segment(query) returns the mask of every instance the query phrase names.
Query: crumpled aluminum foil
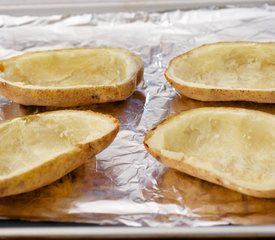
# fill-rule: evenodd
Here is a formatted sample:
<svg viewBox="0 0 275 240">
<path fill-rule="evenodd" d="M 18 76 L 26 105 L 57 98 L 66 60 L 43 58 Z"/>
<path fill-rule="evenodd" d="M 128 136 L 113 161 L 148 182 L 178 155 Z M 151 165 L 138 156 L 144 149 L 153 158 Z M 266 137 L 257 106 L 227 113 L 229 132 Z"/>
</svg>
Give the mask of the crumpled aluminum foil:
<svg viewBox="0 0 275 240">
<path fill-rule="evenodd" d="M 275 6 L 265 5 L 259 8 L 245 8 L 229 7 L 222 9 L 213 8 L 185 11 L 176 11 L 160 13 L 149 13 L 141 12 L 129 13 L 87 14 L 71 16 L 20 17 L 0 16 L 0 60 L 29 51 L 78 47 L 91 47 L 106 46 L 126 48 L 140 55 L 145 63 L 144 80 L 130 98 L 125 101 L 107 104 L 98 104 L 83 108 L 111 114 L 120 120 L 121 130 L 112 145 L 87 163 L 55 183 L 32 192 L 0 199 L 0 217 L 5 218 L 15 218 L 33 220 L 68 221 L 92 223 L 104 225 L 151 226 L 208 226 L 232 224 L 264 224 L 275 223 L 275 201 L 266 199 L 256 199 L 192 177 L 165 167 L 146 152 L 143 145 L 143 138 L 148 130 L 170 115 L 188 109 L 206 106 L 232 106 L 250 108 L 275 113 L 274 104 L 260 104 L 239 102 L 219 103 L 205 103 L 182 97 L 165 81 L 163 74 L 169 60 L 174 56 L 205 43 L 221 41 L 273 41 L 275 36 Z M 0 96 L 0 120 L 44 111 L 57 110 L 48 107 L 20 106 Z"/>
</svg>

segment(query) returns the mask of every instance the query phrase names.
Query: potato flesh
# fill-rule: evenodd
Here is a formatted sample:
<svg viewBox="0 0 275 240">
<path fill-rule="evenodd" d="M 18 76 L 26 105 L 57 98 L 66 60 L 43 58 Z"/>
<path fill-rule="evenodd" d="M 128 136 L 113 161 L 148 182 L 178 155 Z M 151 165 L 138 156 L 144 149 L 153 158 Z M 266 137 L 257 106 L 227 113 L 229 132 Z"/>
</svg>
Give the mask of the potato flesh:
<svg viewBox="0 0 275 240">
<path fill-rule="evenodd" d="M 124 81 L 133 68 L 133 64 L 129 58 L 127 61 L 127 56 L 123 53 L 117 53 L 115 50 L 111 51 L 104 49 L 88 49 L 82 50 L 67 50 L 29 54 L 18 57 L 14 60 L 9 60 L 5 62 L 5 69 L 3 78 L 8 81 L 19 83 L 26 85 L 32 85 L 48 87 L 55 86 L 61 87 L 78 86 L 89 86 L 112 85 L 120 83 Z"/>
<path fill-rule="evenodd" d="M 237 183 L 241 183 L 252 188 L 264 190 L 269 188 L 272 184 L 274 188 L 275 172 L 275 133 L 274 135 L 275 124 L 274 117 L 264 116 L 252 113 L 248 113 L 242 111 L 236 112 L 221 111 L 215 112 L 206 110 L 198 114 L 183 115 L 172 120 L 159 128 L 148 141 L 149 147 L 159 150 L 161 154 L 169 158 L 184 162 L 200 169 L 204 169 Z"/>
<path fill-rule="evenodd" d="M 225 88 L 256 89 L 267 89 L 275 87 L 275 45 L 257 43 L 259 44 L 247 43 L 221 43 L 219 44 L 203 46 L 190 52 L 190 54 L 184 55 L 175 60 L 173 70 L 173 74 L 178 82 L 182 80 L 190 83 L 207 85 L 209 86 Z"/>
<path fill-rule="evenodd" d="M 100 138 L 114 128 L 112 122 L 101 116 L 90 116 L 84 113 L 77 113 L 79 112 L 66 114 L 58 113 L 27 117 L 26 119 L 17 119 L 0 124 L 0 178 L 10 177 L 10 176 L 39 165 L 64 153 L 68 152 L 74 148 L 77 144 L 90 142 L 94 139 Z"/>
</svg>

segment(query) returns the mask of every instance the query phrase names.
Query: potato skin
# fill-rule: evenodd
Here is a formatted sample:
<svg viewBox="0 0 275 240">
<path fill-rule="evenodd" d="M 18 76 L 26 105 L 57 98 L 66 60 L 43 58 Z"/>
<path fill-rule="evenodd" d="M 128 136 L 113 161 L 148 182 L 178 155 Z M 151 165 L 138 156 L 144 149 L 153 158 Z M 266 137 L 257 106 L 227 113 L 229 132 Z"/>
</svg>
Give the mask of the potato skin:
<svg viewBox="0 0 275 240">
<path fill-rule="evenodd" d="M 84 144 L 80 144 L 74 147 L 70 152 L 63 154 L 44 163 L 28 171 L 12 177 L 0 180 L 0 197 L 8 196 L 22 193 L 31 191 L 49 184 L 53 182 L 67 174 L 86 162 L 89 159 L 100 152 L 111 144 L 119 130 L 118 120 L 110 116 L 109 116 L 116 127 L 110 132 L 101 138 L 95 140 L 91 142 Z M 30 115 L 24 118 L 26 120 L 36 115 Z M 41 113 L 44 114 L 49 114 L 47 113 Z M 102 115 L 104 114 L 96 113 Z"/>
<path fill-rule="evenodd" d="M 193 87 L 175 82 L 174 80 L 165 75 L 166 78 L 169 83 L 182 95 L 196 100 L 209 102 L 214 101 L 219 101 L 223 102 L 228 101 L 249 101 L 257 103 L 275 103 L 275 91 L 271 90 L 270 91 L 248 90 L 235 90 L 223 89 L 207 88 L 203 88 Z"/>
<path fill-rule="evenodd" d="M 198 87 L 190 86 L 183 81 L 180 84 L 171 78 L 168 73 L 168 68 L 172 65 L 174 60 L 183 56 L 187 56 L 193 51 L 206 46 L 212 46 L 218 44 L 224 44 L 226 48 L 226 44 L 232 44 L 232 42 L 217 42 L 219 43 L 205 44 L 197 48 L 191 50 L 183 54 L 178 55 L 170 61 L 168 67 L 165 72 L 164 75 L 166 79 L 181 95 L 186 96 L 193 99 L 203 101 L 248 101 L 260 103 L 275 103 L 275 90 L 258 90 L 232 89 L 210 88 L 212 87 L 206 88 L 202 88 Z M 233 42 L 238 44 L 260 44 L 273 45 L 275 49 L 275 42 Z"/>
<path fill-rule="evenodd" d="M 24 105 L 51 106 L 60 107 L 70 107 L 83 105 L 87 105 L 95 103 L 102 103 L 118 101 L 124 100 L 131 96 L 134 91 L 136 86 L 137 76 L 134 76 L 131 80 L 118 86 L 109 86 L 87 87 L 76 88 L 50 89 L 40 89 L 24 88 L 4 82 L 0 82 L 0 93 L 5 97 L 17 103 Z"/>
<path fill-rule="evenodd" d="M 128 79 L 128 81 L 116 85 L 96 86 L 83 87 L 51 88 L 34 88 L 23 86 L 22 87 L 11 83 L 7 81 L 0 81 L 0 94 L 9 99 L 17 103 L 24 105 L 50 106 L 61 107 L 69 107 L 93 104 L 96 103 L 102 103 L 119 101 L 124 100 L 131 96 L 135 90 L 137 85 L 141 82 L 143 78 L 144 64 L 140 57 L 129 51 L 122 49 L 118 49 L 114 48 L 114 50 L 118 50 L 126 52 L 136 61 L 138 67 L 138 71 Z M 21 56 L 16 56 L 0 63 L 0 71 L 4 72 L 5 61 L 11 61 L 16 60 L 16 58 Z M 32 52 L 24 54 L 27 55 L 35 54 L 41 52 Z M 62 49 L 60 50 L 52 50 L 46 52 L 52 52 L 63 51 Z M 64 50 L 70 50 L 69 48 Z M 75 49 L 70 49 L 74 51 Z"/>
<path fill-rule="evenodd" d="M 178 116 L 178 114 L 169 117 L 160 123 L 146 134 L 143 142 L 146 150 L 155 158 L 169 167 L 192 176 L 227 188 L 247 195 L 259 198 L 275 198 L 275 190 L 264 191 L 247 188 L 234 183 L 220 176 L 214 174 L 204 169 L 196 168 L 191 165 L 187 163 L 183 160 L 181 161 L 163 156 L 160 152 L 149 147 L 147 143 L 156 130 L 161 126 L 165 124 L 169 121 Z M 189 110 L 184 113 L 181 113 L 181 115 L 196 110 Z M 265 114 L 269 115 L 271 114 L 261 112 L 260 114 Z M 253 110 L 248 111 L 260 112 L 261 111 Z M 234 107 L 229 109 L 235 109 Z"/>
</svg>

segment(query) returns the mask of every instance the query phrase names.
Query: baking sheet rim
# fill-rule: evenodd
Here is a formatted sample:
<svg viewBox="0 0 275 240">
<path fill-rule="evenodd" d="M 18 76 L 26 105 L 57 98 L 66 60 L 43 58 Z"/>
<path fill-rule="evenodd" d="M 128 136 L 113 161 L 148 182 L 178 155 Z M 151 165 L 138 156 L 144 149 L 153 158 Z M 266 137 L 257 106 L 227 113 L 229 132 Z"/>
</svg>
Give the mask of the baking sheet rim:
<svg viewBox="0 0 275 240">
<path fill-rule="evenodd" d="M 194 238 L 203 237 L 255 237 L 259 236 L 264 237 L 271 237 L 275 236 L 275 228 L 271 224 L 266 226 L 231 226 L 209 227 L 201 227 L 197 228 L 191 227 L 162 228 L 148 227 L 139 228 L 133 227 L 83 227 L 39 227 L 31 228 L 33 227 L 0 228 L 1 232 L 0 236 L 6 238 L 46 237 L 51 238 L 53 237 L 75 239 L 80 237 L 83 238 L 93 237 L 98 239 L 115 238 L 126 239 L 139 237 L 140 238 L 156 238 L 179 237 L 190 237 Z"/>
<path fill-rule="evenodd" d="M 14 0 L 0 5 L 0 14 L 19 16 L 26 15 L 44 16 L 49 14 L 72 14 L 95 13 L 123 12 L 140 11 L 170 11 L 178 9 L 193 9 L 209 7 L 210 6 L 223 7 L 227 5 L 245 6 L 249 7 L 261 4 L 275 4 L 275 0 L 208 0 L 198 0 L 194 1 L 182 0 L 173 0 L 169 1 L 163 0 L 142 1 L 120 0 L 106 0 L 102 2 L 95 0 L 88 2 L 86 0 L 75 3 L 71 0 L 65 0 L 61 3 L 45 0 L 39 1 L 35 5 L 31 0 L 22 5 L 19 0 Z"/>
</svg>

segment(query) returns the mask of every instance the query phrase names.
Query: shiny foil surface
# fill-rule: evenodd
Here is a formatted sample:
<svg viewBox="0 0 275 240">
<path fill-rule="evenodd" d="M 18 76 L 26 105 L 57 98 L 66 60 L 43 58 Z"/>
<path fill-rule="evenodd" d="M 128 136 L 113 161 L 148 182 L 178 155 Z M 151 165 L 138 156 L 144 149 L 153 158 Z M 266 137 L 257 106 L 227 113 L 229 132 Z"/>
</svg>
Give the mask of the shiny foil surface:
<svg viewBox="0 0 275 240">
<path fill-rule="evenodd" d="M 179 54 L 205 43 L 224 41 L 275 41 L 275 6 L 265 5 L 260 7 L 240 8 L 231 6 L 221 9 L 212 8 L 184 11 L 177 10 L 169 12 L 155 13 L 136 12 L 131 13 L 88 14 L 69 16 L 58 15 L 42 17 L 24 16 L 20 17 L 0 16 L 0 60 L 25 52 L 52 49 L 108 46 L 126 48 L 140 55 L 145 63 L 144 79 L 131 97 L 124 101 L 107 104 L 98 104 L 85 107 L 77 107 L 77 109 L 87 109 L 110 114 L 119 119 L 121 129 L 112 145 L 84 165 L 52 184 L 32 192 L 0 199 L 0 216 L 4 218 L 94 223 L 102 225 L 143 226 L 157 227 L 192 226 L 209 226 L 233 224 L 275 224 L 275 200 L 253 198 L 195 178 L 171 169 L 167 168 L 147 153 L 143 145 L 143 140 L 145 133 L 168 116 L 189 109 L 210 106 L 230 106 L 261 110 L 266 112 L 275 113 L 275 104 L 258 104 L 246 102 L 206 103 L 180 96 L 166 81 L 163 74 L 170 59 Z M 57 110 L 57 108 L 49 107 L 21 106 L 0 96 L 0 119 L 3 120 L 38 112 Z"/>
</svg>

